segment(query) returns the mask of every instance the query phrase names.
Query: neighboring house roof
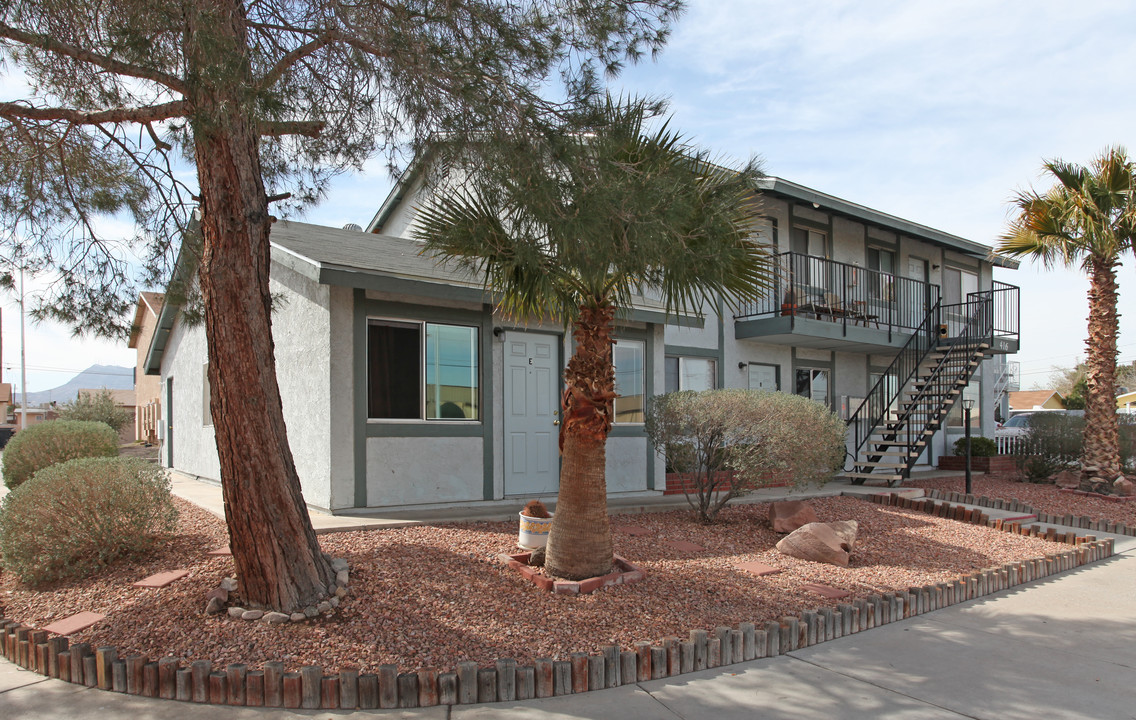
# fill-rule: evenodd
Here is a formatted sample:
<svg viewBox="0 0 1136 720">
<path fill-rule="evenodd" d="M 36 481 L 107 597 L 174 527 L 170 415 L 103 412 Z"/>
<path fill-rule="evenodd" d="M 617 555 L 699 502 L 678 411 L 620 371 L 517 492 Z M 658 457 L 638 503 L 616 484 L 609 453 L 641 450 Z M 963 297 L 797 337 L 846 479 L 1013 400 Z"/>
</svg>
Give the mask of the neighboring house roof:
<svg viewBox="0 0 1136 720">
<path fill-rule="evenodd" d="M 138 338 L 144 325 L 146 313 L 150 313 L 157 318 L 164 304 L 164 294 L 146 291 L 140 294 L 131 328 L 128 347 L 133 349 L 137 347 Z"/>
<path fill-rule="evenodd" d="M 136 397 L 135 390 L 131 389 L 111 389 L 109 391 L 115 404 L 126 407 L 136 407 Z M 84 395 L 96 395 L 103 392 L 104 388 L 91 389 L 84 388 L 77 391 L 77 397 Z"/>
<path fill-rule="evenodd" d="M 1136 391 L 1125 393 L 1117 396 L 1117 408 L 1125 408 L 1130 405 L 1136 405 Z"/>
<path fill-rule="evenodd" d="M 1063 396 L 1055 390 L 1038 390 L 1036 391 L 1017 391 L 1009 393 L 1009 407 L 1015 410 L 1046 409 L 1060 409 L 1064 407 Z"/>
</svg>

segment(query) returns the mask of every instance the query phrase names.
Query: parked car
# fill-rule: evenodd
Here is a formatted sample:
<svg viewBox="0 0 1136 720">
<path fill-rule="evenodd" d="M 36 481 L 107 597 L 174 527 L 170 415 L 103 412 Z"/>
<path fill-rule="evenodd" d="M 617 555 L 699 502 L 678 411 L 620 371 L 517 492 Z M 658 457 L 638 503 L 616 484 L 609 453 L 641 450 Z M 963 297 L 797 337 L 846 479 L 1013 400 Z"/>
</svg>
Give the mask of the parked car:
<svg viewBox="0 0 1136 720">
<path fill-rule="evenodd" d="M 1031 418 L 1041 415 L 1059 415 L 1083 417 L 1084 410 L 1038 410 L 1029 412 L 1018 413 L 1009 418 L 1004 424 L 999 424 L 995 430 L 995 438 L 1014 438 L 1026 436 L 1030 427 Z"/>
</svg>

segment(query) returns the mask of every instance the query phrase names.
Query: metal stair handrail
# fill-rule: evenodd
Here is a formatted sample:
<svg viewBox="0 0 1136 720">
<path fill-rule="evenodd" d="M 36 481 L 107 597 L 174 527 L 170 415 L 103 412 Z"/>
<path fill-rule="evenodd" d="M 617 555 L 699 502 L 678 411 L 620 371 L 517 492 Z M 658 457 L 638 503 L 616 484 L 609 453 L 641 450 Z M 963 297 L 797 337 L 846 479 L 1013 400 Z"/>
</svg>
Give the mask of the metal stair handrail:
<svg viewBox="0 0 1136 720">
<path fill-rule="evenodd" d="M 878 462 L 882 455 L 872 453 L 882 446 L 904 449 L 904 471 L 908 471 L 920 453 L 920 443 L 930 425 L 941 420 L 953 404 L 953 390 L 960 381 L 968 381 L 975 370 L 970 364 L 977 350 L 984 344 L 988 347 L 994 335 L 993 291 L 968 293 L 966 302 L 947 305 L 936 303 L 847 423 L 855 425 L 855 446 L 852 463 Z M 919 380 L 917 374 L 933 351 L 940 350 L 945 344 L 945 354 L 930 369 L 929 377 Z M 893 418 L 888 416 L 906 392 L 917 387 L 905 409 Z M 884 440 L 876 443 L 876 448 L 864 448 L 868 441 L 881 426 L 885 427 Z M 889 377 L 895 377 L 894 390 L 888 391 Z M 859 460 L 862 449 L 866 454 L 866 461 Z"/>
</svg>

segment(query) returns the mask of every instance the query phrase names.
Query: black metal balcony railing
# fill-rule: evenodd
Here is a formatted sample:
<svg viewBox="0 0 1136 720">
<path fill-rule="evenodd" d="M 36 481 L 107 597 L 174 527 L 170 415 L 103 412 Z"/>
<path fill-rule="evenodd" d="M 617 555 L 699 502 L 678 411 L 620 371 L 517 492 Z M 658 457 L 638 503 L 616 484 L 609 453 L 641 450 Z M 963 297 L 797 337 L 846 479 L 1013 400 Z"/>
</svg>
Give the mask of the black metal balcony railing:
<svg viewBox="0 0 1136 720">
<path fill-rule="evenodd" d="M 920 328 L 927 314 L 940 300 L 940 291 L 937 285 L 836 261 L 789 252 L 775 255 L 776 276 L 773 290 L 761 299 L 743 306 L 734 319 L 756 319 L 764 317 L 785 316 L 794 318 L 810 318 L 883 329 L 913 332 Z"/>
</svg>

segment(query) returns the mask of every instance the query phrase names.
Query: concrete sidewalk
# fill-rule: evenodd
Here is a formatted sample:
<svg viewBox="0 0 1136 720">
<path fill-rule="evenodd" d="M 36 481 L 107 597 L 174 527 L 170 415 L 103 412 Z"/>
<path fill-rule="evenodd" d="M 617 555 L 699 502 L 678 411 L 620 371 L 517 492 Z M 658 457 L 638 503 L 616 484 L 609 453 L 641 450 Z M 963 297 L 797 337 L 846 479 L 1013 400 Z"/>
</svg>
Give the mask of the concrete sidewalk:
<svg viewBox="0 0 1136 720">
<path fill-rule="evenodd" d="M 465 521 L 515 520 L 525 500 L 461 504 L 433 505 L 373 510 L 363 509 L 334 514 L 309 507 L 309 515 L 317 534 L 356 530 L 383 529 L 413 525 Z M 868 494 L 889 491 L 886 487 L 854 485 L 845 480 L 836 480 L 823 485 L 800 488 L 782 487 L 760 488 L 732 501 L 732 504 L 762 503 L 790 499 L 803 499 L 850 494 Z M 171 487 L 173 494 L 189 501 L 223 519 L 224 507 L 221 486 L 217 483 L 201 480 L 175 470 L 171 472 Z M 690 508 L 685 495 L 663 495 L 654 492 L 608 496 L 609 514 L 640 513 Z M 913 478 L 957 477 L 960 473 L 951 471 L 925 470 L 913 474 Z M 555 498 L 544 501 L 550 510 L 555 510 Z"/>
<path fill-rule="evenodd" d="M 1117 539 L 1117 555 L 1097 564 L 1016 587 L 1000 593 L 779 656 L 620 688 L 533 701 L 395 711 L 290 711 L 274 709 L 231 708 L 156 700 L 88 689 L 41 677 L 0 660 L 0 717 L 76 720 L 130 717 L 134 720 L 164 720 L 174 714 L 181 720 L 364 717 L 476 720 L 492 718 L 550 720 L 574 718 L 634 720 L 749 719 L 754 718 L 835 720 L 973 718 L 996 720 L 1063 718 L 1094 720 L 1136 717 L 1132 688 L 1136 686 L 1136 549 L 1136 539 L 1096 533 Z"/>
</svg>

